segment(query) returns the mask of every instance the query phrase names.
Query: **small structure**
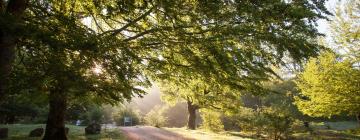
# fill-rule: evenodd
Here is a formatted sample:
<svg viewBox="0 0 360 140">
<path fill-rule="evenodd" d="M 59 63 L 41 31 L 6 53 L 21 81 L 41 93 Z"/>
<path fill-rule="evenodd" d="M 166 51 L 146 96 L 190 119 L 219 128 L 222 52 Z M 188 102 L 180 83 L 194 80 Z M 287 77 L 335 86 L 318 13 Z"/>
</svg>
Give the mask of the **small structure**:
<svg viewBox="0 0 360 140">
<path fill-rule="evenodd" d="M 132 126 L 132 118 L 130 117 L 125 116 L 124 119 L 124 126 Z"/>
<path fill-rule="evenodd" d="M 76 126 L 79 126 L 81 123 L 81 121 L 79 120 L 76 121 Z"/>
</svg>

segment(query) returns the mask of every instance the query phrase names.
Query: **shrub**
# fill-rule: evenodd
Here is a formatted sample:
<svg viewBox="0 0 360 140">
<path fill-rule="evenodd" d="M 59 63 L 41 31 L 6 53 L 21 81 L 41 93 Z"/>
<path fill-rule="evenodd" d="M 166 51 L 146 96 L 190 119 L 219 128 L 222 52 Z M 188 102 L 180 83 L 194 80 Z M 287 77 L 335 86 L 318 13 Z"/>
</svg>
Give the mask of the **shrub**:
<svg viewBox="0 0 360 140">
<path fill-rule="evenodd" d="M 88 113 L 88 119 L 91 121 L 89 122 L 101 123 L 103 116 L 103 112 L 100 107 L 95 107 L 91 109 L 90 110 Z"/>
<path fill-rule="evenodd" d="M 202 128 L 208 130 L 215 132 L 223 131 L 224 129 L 224 125 L 223 125 L 221 117 L 222 117 L 222 114 L 213 110 L 207 109 L 201 109 L 200 111 L 202 119 Z"/>
<path fill-rule="evenodd" d="M 139 111 L 134 110 L 133 108 L 125 107 L 120 107 L 116 113 L 115 112 L 113 117 L 116 124 L 116 125 L 121 126 L 125 125 L 124 124 L 124 118 L 126 117 L 130 117 L 132 120 L 132 125 L 139 125 L 141 122 L 141 118 L 139 114 Z"/>
<path fill-rule="evenodd" d="M 239 126 L 241 130 L 250 131 L 255 131 L 258 136 L 260 136 L 263 134 L 267 134 L 265 135 L 272 139 L 277 139 L 286 138 L 289 136 L 292 131 L 291 127 L 293 122 L 293 118 L 285 112 L 284 111 L 277 108 L 265 107 L 264 107 L 257 109 L 246 108 L 242 108 L 237 112 L 239 113 L 228 116 L 229 117 L 233 119 Z"/>
<path fill-rule="evenodd" d="M 103 116 L 103 112 L 99 106 L 95 105 L 90 105 L 92 106 L 87 107 L 86 112 L 82 114 L 80 118 L 82 119 L 81 124 L 82 125 L 87 125 L 93 123 L 102 123 Z"/>
<path fill-rule="evenodd" d="M 167 120 L 168 119 L 164 116 L 164 112 L 169 108 L 167 106 L 161 107 L 157 105 L 158 106 L 156 106 L 148 113 L 146 115 L 144 119 L 146 124 L 151 126 L 160 127 L 164 126 L 166 124 Z"/>
<path fill-rule="evenodd" d="M 266 119 L 265 130 L 266 133 L 267 131 L 268 136 L 275 140 L 283 138 L 287 138 L 290 134 L 291 133 L 291 129 L 290 129 L 293 122 L 293 119 L 288 115 L 280 110 L 268 107 L 261 110 L 263 111 L 262 114 L 264 119 Z"/>
</svg>

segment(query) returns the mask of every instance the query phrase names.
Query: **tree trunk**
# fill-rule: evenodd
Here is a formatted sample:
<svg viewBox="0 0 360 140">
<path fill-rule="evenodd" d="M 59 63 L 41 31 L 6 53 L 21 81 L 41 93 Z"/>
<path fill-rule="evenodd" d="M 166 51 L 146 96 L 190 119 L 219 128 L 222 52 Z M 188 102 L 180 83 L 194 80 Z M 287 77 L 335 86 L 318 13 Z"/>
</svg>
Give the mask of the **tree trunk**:
<svg viewBox="0 0 360 140">
<path fill-rule="evenodd" d="M 356 116 L 358 123 L 359 127 L 360 125 L 360 114 L 359 112 L 357 116 Z"/>
<path fill-rule="evenodd" d="M 188 121 L 188 128 L 192 130 L 195 130 L 196 128 L 196 111 L 198 108 L 198 106 L 197 105 L 193 105 L 191 101 L 188 100 L 187 102 L 188 108 L 188 114 L 189 112 Z"/>
<path fill-rule="evenodd" d="M 16 40 L 17 40 L 15 36 L 10 33 L 4 29 L 7 27 L 0 27 L 0 103 L 3 99 L 4 101 L 4 97 L 6 94 L 6 89 L 8 85 L 8 79 L 11 72 L 12 64 L 14 59 L 15 53 Z M 1 0 L 0 10 L 1 10 L 0 16 L 6 17 L 3 15 L 10 15 L 9 17 L 16 19 L 15 21 L 19 21 L 23 14 L 27 6 L 27 0 L 9 0 L 5 11 L 5 1 Z M 7 20 L 3 18 L 2 18 L 2 20 Z M 12 23 L 12 25 L 17 25 L 13 23 Z"/>
<path fill-rule="evenodd" d="M 12 44 L 13 40 L 10 36 L 5 33 L 2 32 L 0 36 L 1 39 L 0 44 L 0 98 L 1 102 L 3 100 L 5 95 L 6 95 L 6 89 L 8 85 L 8 78 L 11 72 L 12 63 L 14 58 L 14 45 Z"/>
<path fill-rule="evenodd" d="M 66 132 L 65 127 L 65 121 L 66 101 L 66 94 L 61 90 L 56 90 L 58 91 L 54 91 L 50 92 L 49 99 L 49 107 L 50 105 L 49 111 L 48 118 L 46 126 L 45 136 L 44 136 L 43 140 L 67 140 Z"/>
</svg>

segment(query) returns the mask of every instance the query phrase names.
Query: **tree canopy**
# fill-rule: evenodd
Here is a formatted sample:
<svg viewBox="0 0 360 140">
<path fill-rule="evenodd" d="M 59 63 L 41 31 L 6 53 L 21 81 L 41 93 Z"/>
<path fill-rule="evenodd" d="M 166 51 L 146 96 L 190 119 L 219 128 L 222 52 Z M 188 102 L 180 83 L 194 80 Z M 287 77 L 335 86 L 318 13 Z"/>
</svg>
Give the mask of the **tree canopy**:
<svg viewBox="0 0 360 140">
<path fill-rule="evenodd" d="M 313 58 L 306 64 L 305 71 L 299 76 L 299 80 L 297 81 L 297 85 L 301 91 L 301 95 L 297 101 L 298 108 L 304 113 L 311 116 L 321 117 L 323 116 L 330 117 L 334 115 L 348 114 L 349 115 L 357 115 L 360 111 L 359 112 L 360 104 L 360 94 L 359 83 L 360 73 L 359 69 L 355 69 L 352 64 L 348 61 L 339 61 L 335 54 L 331 53 L 324 53 L 317 59 Z"/>
<path fill-rule="evenodd" d="M 337 49 L 337 54 L 330 52 L 324 52 L 317 58 L 312 58 L 306 65 L 304 72 L 301 73 L 298 78 L 297 85 L 301 91 L 301 95 L 297 101 L 298 108 L 304 113 L 311 116 L 322 117 L 322 116 L 329 117 L 336 115 L 346 114 L 349 115 L 359 115 L 360 111 L 359 109 L 360 105 L 360 94 L 359 89 L 360 85 L 359 54 L 359 42 L 360 38 L 359 25 L 357 21 L 359 21 L 359 9 L 360 3 L 357 1 L 348 1 L 346 2 L 340 3 L 336 10 L 335 16 L 331 22 L 331 34 L 330 38 L 334 40 L 327 44 L 327 47 Z"/>
<path fill-rule="evenodd" d="M 184 0 L 170 1 L 149 1 L 145 0 L 133 1 L 100 0 L 94 1 L 62 1 L 48 0 L 44 1 L 28 0 L 1 0 L 1 44 L 6 48 L 2 52 L 8 61 L 1 61 L 1 78 L 0 85 L 1 97 L 6 93 L 17 92 L 37 92 L 49 96 L 50 109 L 46 133 L 44 139 L 61 138 L 66 139 L 64 128 L 64 113 L 68 99 L 81 98 L 88 95 L 98 102 L 117 103 L 135 96 L 144 94 L 143 87 L 150 86 L 150 79 L 185 79 L 191 75 L 202 81 L 210 81 L 215 84 L 221 83 L 235 89 L 257 89 L 257 82 L 268 78 L 275 73 L 268 66 L 279 64 L 284 56 L 289 56 L 297 61 L 316 55 L 322 47 L 313 40 L 320 35 L 315 28 L 317 19 L 324 18 L 329 13 L 324 6 L 325 0 L 315 0 L 285 1 L 281 0 L 261 1 L 229 1 L 225 0 L 205 1 L 190 1 Z M 11 12 L 11 7 L 15 3 L 23 4 L 20 11 Z M 14 56 L 15 61 L 10 60 L 7 56 Z M 11 84 L 7 84 L 6 80 L 10 80 Z M 12 85 L 8 89 L 6 85 Z"/>
</svg>

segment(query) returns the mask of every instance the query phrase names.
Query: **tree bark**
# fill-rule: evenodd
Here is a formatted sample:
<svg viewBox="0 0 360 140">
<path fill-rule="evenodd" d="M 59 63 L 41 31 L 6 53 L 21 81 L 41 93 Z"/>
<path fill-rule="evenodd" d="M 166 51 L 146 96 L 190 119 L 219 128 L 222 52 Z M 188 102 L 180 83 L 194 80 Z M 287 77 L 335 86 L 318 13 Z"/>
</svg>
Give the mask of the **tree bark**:
<svg viewBox="0 0 360 140">
<path fill-rule="evenodd" d="M 196 128 L 196 112 L 198 108 L 198 106 L 193 104 L 192 102 L 188 100 L 187 103 L 189 116 L 188 117 L 188 129 L 195 130 Z"/>
<path fill-rule="evenodd" d="M 4 98 L 6 94 L 6 89 L 8 85 L 8 79 L 12 69 L 11 69 L 15 54 L 15 50 L 16 42 L 17 38 L 13 35 L 7 31 L 5 31 L 4 27 L 0 27 L 0 103 Z M 20 21 L 21 18 L 27 6 L 27 1 L 29 0 L 9 0 L 7 5 L 6 10 L 4 10 L 5 4 L 3 0 L 1 0 L 0 6 L 1 10 L 0 16 L 6 15 L 10 15 L 9 17 L 16 19 L 15 21 Z"/>
<path fill-rule="evenodd" d="M 66 132 L 65 127 L 65 119 L 66 103 L 67 105 L 66 98 L 66 94 L 61 90 L 58 90 L 50 92 L 49 99 L 49 107 L 50 105 L 49 111 L 45 134 L 43 140 L 67 140 Z"/>
</svg>

